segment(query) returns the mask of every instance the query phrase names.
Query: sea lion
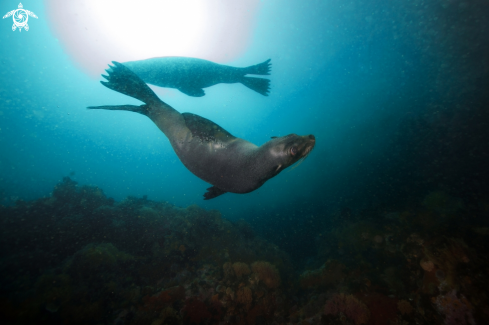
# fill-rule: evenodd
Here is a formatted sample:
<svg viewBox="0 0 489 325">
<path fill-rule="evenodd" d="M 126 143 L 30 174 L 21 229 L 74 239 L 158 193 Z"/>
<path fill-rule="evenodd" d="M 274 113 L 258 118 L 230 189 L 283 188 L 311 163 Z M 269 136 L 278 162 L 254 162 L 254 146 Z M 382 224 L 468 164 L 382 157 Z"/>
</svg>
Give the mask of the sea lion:
<svg viewBox="0 0 489 325">
<path fill-rule="evenodd" d="M 261 146 L 257 146 L 243 139 L 235 137 L 215 123 L 198 115 L 187 113 L 180 113 L 159 99 L 156 95 L 136 74 L 120 63 L 113 61 L 114 66 L 107 69 L 108 75 L 101 75 L 108 81 L 100 81 L 104 86 L 142 101 L 144 105 L 93 106 L 87 108 L 92 109 L 123 110 L 135 112 L 148 116 L 168 138 L 174 150 L 181 161 L 192 173 L 212 185 L 203 196 L 206 200 L 214 198 L 227 192 L 238 193 L 247 193 L 255 190 L 262 186 L 267 180 L 277 175 L 286 168 L 308 155 L 315 145 L 315 139 L 314 135 L 302 136 L 292 134 L 282 137 L 275 137 Z"/>
<path fill-rule="evenodd" d="M 233 67 L 219 64 L 202 59 L 186 57 L 160 57 L 143 60 L 125 62 L 124 65 L 130 69 L 144 81 L 150 84 L 162 87 L 175 88 L 185 94 L 195 97 L 200 97 L 205 95 L 203 88 L 209 87 L 221 83 L 241 83 L 247 87 L 265 96 L 268 96 L 270 79 L 251 77 L 246 76 L 247 74 L 258 75 L 270 75 L 270 59 L 262 63 L 244 68 Z"/>
</svg>

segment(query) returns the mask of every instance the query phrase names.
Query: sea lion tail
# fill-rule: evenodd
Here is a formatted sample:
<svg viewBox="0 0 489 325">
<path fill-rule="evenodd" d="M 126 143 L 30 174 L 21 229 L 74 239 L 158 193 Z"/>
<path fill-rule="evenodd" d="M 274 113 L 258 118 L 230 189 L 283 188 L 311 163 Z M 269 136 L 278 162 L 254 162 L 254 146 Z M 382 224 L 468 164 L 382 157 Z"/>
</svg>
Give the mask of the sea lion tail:
<svg viewBox="0 0 489 325">
<path fill-rule="evenodd" d="M 111 89 L 137 99 L 147 104 L 153 104 L 161 102 L 154 92 L 150 89 L 144 81 L 139 78 L 136 74 L 119 62 L 113 61 L 114 66 L 108 66 L 111 68 L 106 70 L 109 75 L 101 75 L 108 81 L 101 81 L 101 84 Z"/>
<path fill-rule="evenodd" d="M 259 64 L 243 68 L 243 70 L 246 74 L 265 75 L 270 75 L 271 65 L 270 61 L 272 60 L 270 59 L 267 60 Z"/>
<path fill-rule="evenodd" d="M 250 77 L 244 77 L 241 79 L 241 83 L 247 87 L 267 97 L 270 89 L 270 81 L 269 79 Z"/>
</svg>

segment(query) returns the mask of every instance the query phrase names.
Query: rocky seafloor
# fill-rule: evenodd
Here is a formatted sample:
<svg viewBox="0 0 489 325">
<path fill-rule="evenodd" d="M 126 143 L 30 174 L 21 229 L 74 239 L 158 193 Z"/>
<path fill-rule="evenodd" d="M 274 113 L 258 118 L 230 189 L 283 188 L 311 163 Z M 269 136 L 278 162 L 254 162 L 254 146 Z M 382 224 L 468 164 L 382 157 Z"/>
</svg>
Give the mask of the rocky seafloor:
<svg viewBox="0 0 489 325">
<path fill-rule="evenodd" d="M 108 197 L 98 187 L 82 186 L 66 176 L 49 197 L 28 202 L 18 201 L 12 206 L 0 206 L 0 246 L 0 321 L 4 324 L 341 324 L 447 324 L 489 324 L 487 259 L 489 228 L 486 220 L 489 213 L 489 203 L 467 204 L 440 191 L 433 192 L 404 208 L 367 209 L 357 212 L 345 209 L 329 216 L 332 225 L 316 238 L 317 254 L 306 267 L 295 262 L 275 244 L 261 238 L 246 221 L 229 222 L 217 211 L 207 211 L 197 206 L 178 208 L 168 203 L 130 197 L 118 203 Z"/>
</svg>

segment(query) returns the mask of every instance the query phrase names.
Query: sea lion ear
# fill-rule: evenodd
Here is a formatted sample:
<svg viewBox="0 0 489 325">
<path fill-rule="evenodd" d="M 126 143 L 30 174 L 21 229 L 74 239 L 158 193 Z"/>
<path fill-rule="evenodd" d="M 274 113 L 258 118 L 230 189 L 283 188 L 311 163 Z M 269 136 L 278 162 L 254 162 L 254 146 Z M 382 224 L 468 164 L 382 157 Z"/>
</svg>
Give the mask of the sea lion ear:
<svg viewBox="0 0 489 325">
<path fill-rule="evenodd" d="M 272 136 L 271 139 L 273 139 L 277 138 L 277 136 Z"/>
</svg>

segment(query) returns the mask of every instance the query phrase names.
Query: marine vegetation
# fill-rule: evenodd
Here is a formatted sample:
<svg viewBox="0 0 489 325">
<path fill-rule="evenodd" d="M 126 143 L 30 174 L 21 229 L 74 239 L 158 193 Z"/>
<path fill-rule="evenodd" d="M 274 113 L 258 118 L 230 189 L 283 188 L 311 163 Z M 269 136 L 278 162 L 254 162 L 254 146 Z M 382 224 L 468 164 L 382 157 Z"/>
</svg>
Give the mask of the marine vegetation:
<svg viewBox="0 0 489 325">
<path fill-rule="evenodd" d="M 487 225 L 483 222 L 464 226 L 455 215 L 483 216 L 486 212 L 485 204 L 465 205 L 458 199 L 444 200 L 450 195 L 435 191 L 398 211 L 383 208 L 358 211 L 349 208 L 347 221 L 337 222 L 334 211 L 330 217 L 331 223 L 316 242 L 316 255 L 305 265 L 293 260 L 275 244 L 261 238 L 251 225 L 242 220 L 232 223 L 215 210 L 207 211 L 195 205 L 184 208 L 143 198 L 129 197 L 119 202 L 109 198 L 98 187 L 80 186 L 68 176 L 54 188 L 51 196 L 27 202 L 18 200 L 14 206 L 0 206 L 2 226 L 0 241 L 3 254 L 0 265 L 0 319 L 6 324 L 302 324 L 390 325 L 395 324 L 483 324 L 489 322 L 487 289 L 489 280 L 479 271 L 489 267 L 484 255 L 487 250 Z M 440 219 L 447 230 L 439 235 Z M 423 223 L 417 222 L 428 217 L 433 219 Z"/>
</svg>

